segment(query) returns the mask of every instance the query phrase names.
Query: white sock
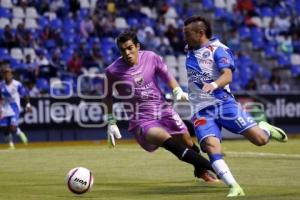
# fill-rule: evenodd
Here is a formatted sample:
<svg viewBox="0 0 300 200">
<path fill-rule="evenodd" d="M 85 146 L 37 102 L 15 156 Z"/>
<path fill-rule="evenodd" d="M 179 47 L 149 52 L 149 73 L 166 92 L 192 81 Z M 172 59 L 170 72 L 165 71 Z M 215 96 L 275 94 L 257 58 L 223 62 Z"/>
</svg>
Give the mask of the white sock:
<svg viewBox="0 0 300 200">
<path fill-rule="evenodd" d="M 271 136 L 270 130 L 263 126 L 259 123 L 258 125 L 260 129 L 261 128 L 268 137 L 269 139 Z"/>
<path fill-rule="evenodd" d="M 237 183 L 235 179 L 231 173 L 228 166 L 227 165 L 223 159 L 218 159 L 212 163 L 212 166 L 218 176 L 222 179 L 224 183 L 228 186 L 236 185 Z"/>
<path fill-rule="evenodd" d="M 17 128 L 16 134 L 19 135 L 23 134 L 23 133 L 20 128 Z"/>
</svg>

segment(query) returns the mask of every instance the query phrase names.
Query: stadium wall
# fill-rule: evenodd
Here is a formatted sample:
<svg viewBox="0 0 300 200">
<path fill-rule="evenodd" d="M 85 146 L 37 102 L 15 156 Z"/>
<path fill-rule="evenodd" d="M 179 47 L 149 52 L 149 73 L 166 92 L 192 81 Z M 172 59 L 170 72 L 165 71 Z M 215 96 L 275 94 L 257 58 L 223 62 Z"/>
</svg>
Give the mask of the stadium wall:
<svg viewBox="0 0 300 200">
<path fill-rule="evenodd" d="M 106 138 L 106 134 L 105 121 L 103 117 L 104 104 L 100 100 L 94 99 L 84 99 L 77 97 L 73 97 L 65 99 L 61 98 L 42 97 L 30 99 L 33 109 L 32 113 L 22 113 L 20 120 L 20 127 L 28 136 L 30 141 L 57 141 L 80 140 L 100 140 Z M 238 94 L 236 97 L 245 109 L 257 115 L 265 115 L 270 122 L 287 130 L 289 134 L 298 134 L 300 126 L 300 103 L 299 94 L 268 94 L 260 95 L 252 93 L 246 94 Z M 119 101 L 115 106 L 115 114 L 119 120 L 118 124 L 122 132 L 124 138 L 131 138 L 131 136 L 127 131 L 128 121 Z M 173 106 L 184 120 L 192 132 L 193 130 L 192 125 L 189 120 L 191 116 L 191 109 L 189 105 L 180 103 Z M 236 136 L 224 131 L 225 138 L 231 138 Z M 3 137 L 0 138 L 0 143 L 3 143 Z"/>
</svg>

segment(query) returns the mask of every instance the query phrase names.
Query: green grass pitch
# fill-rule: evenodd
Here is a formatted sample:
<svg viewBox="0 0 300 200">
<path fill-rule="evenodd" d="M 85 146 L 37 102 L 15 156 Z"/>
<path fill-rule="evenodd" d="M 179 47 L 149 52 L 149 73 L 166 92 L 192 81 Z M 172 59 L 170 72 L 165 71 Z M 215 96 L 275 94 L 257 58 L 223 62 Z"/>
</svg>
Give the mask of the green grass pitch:
<svg viewBox="0 0 300 200">
<path fill-rule="evenodd" d="M 6 150 L 4 145 L 0 145 L 0 200 L 68 200 L 72 199 L 91 200 L 172 200 L 215 200 L 226 199 L 228 189 L 223 183 L 217 184 L 208 184 L 193 177 L 193 169 L 190 165 L 180 162 L 172 155 L 162 149 L 154 153 L 148 153 L 144 151 L 136 144 L 132 142 L 124 142 L 117 144 L 116 148 L 110 150 L 104 142 L 97 143 L 93 142 L 79 143 L 45 143 L 41 144 L 35 143 L 30 144 L 26 147 L 18 145 L 16 150 Z M 273 141 L 264 147 L 257 147 L 244 140 L 232 141 L 224 141 L 223 144 L 226 160 L 236 178 L 244 189 L 247 196 L 235 198 L 249 200 L 300 200 L 300 139 L 294 138 L 284 145 Z M 68 171 L 77 166 L 83 166 L 89 168 L 93 173 L 95 182 L 91 191 L 82 195 L 75 195 L 68 191 L 66 184 L 66 175 Z"/>
</svg>

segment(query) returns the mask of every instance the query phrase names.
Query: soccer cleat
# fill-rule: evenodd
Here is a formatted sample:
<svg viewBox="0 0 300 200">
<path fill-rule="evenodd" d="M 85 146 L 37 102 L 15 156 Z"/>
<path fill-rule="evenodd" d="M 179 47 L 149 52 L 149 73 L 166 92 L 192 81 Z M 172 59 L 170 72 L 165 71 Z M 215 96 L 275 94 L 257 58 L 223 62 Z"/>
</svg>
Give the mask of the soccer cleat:
<svg viewBox="0 0 300 200">
<path fill-rule="evenodd" d="M 206 170 L 204 171 L 199 172 L 195 170 L 194 171 L 194 175 L 195 177 L 203 179 L 205 182 L 210 183 L 218 183 L 219 181 L 216 177 Z"/>
<path fill-rule="evenodd" d="M 19 136 L 21 141 L 22 141 L 23 144 L 27 145 L 28 144 L 28 140 L 25 134 L 23 132 L 18 135 Z"/>
<path fill-rule="evenodd" d="M 260 121 L 262 122 L 259 122 L 259 127 L 260 127 L 264 129 L 266 129 L 270 131 L 271 137 L 272 138 L 280 142 L 286 142 L 288 141 L 288 137 L 285 132 L 281 129 L 277 127 L 273 126 L 268 123 L 264 121 Z"/>
<path fill-rule="evenodd" d="M 227 197 L 234 197 L 241 196 L 245 196 L 245 194 L 242 188 L 237 184 L 238 185 L 235 185 L 231 186 L 229 191 Z"/>
</svg>

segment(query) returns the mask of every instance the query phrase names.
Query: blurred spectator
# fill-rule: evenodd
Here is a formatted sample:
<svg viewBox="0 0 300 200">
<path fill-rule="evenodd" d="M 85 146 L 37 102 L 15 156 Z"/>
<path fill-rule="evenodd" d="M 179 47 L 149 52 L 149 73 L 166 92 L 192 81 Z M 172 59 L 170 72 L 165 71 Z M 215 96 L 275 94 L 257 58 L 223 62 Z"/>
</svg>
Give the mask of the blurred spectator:
<svg viewBox="0 0 300 200">
<path fill-rule="evenodd" d="M 285 54 L 289 55 L 293 53 L 293 46 L 292 41 L 290 36 L 286 35 L 284 35 L 284 39 L 280 42 L 279 47 L 280 51 L 284 53 Z"/>
<path fill-rule="evenodd" d="M 237 9 L 244 15 L 248 13 L 250 13 L 254 11 L 255 9 L 255 5 L 254 5 L 252 0 L 237 0 Z"/>
<path fill-rule="evenodd" d="M 25 56 L 25 60 L 24 63 L 26 66 L 26 73 L 25 71 L 27 78 L 27 80 L 35 81 L 37 77 L 38 73 L 38 63 L 32 58 L 30 54 L 28 54 Z"/>
<path fill-rule="evenodd" d="M 291 25 L 290 19 L 286 12 L 287 11 L 281 11 L 279 15 L 275 17 L 275 26 L 278 30 L 279 34 L 284 34 L 282 35 L 289 34 L 289 32 Z"/>
<path fill-rule="evenodd" d="M 257 84 L 254 78 L 250 79 L 252 80 L 249 80 L 248 84 L 246 85 L 245 89 L 251 91 L 256 91 L 257 89 Z"/>
<path fill-rule="evenodd" d="M 90 53 L 91 62 L 94 63 L 92 64 L 98 66 L 100 71 L 102 72 L 103 68 L 104 68 L 103 65 L 103 57 L 101 53 L 100 43 L 98 42 L 94 42 L 91 49 L 89 53 Z"/>
<path fill-rule="evenodd" d="M 50 11 L 55 13 L 59 16 L 63 16 L 65 15 L 64 11 L 65 13 L 64 7 L 65 9 L 65 4 L 63 0 L 52 0 L 50 4 Z"/>
<path fill-rule="evenodd" d="M 262 92 L 270 92 L 272 91 L 272 87 L 270 86 L 269 81 L 267 78 L 261 78 L 260 81 L 259 87 L 257 89 Z"/>
<path fill-rule="evenodd" d="M 276 37 L 278 33 L 278 29 L 275 26 L 275 22 L 273 18 L 269 23 L 269 26 L 267 28 L 266 27 L 264 32 L 265 38 L 269 41 L 275 41 Z"/>
<path fill-rule="evenodd" d="M 272 91 L 279 92 L 286 92 L 290 91 L 290 86 L 286 83 L 282 82 L 282 80 L 278 73 L 277 73 L 275 69 L 272 73 L 272 75 L 270 81 L 270 85 L 272 89 Z"/>
<path fill-rule="evenodd" d="M 27 31 L 25 30 L 24 23 L 21 23 L 17 25 L 16 34 L 16 38 L 18 46 L 22 47 L 26 47 L 30 45 L 27 42 L 26 38 L 25 38 L 27 34 Z"/>
<path fill-rule="evenodd" d="M 59 32 L 58 31 L 60 30 L 54 30 L 48 26 L 45 26 L 40 35 L 40 42 L 41 46 L 46 46 L 47 42 L 49 42 L 49 40 L 53 40 L 54 43 L 55 41 L 58 45 L 60 44 L 60 40 L 61 40 Z"/>
<path fill-rule="evenodd" d="M 49 10 L 50 0 L 42 0 L 40 1 L 36 1 L 35 6 L 35 8 L 37 8 L 38 13 L 42 15 L 46 12 L 48 12 L 50 9 Z"/>
<path fill-rule="evenodd" d="M 227 43 L 231 50 L 232 48 L 233 52 L 236 52 L 240 50 L 240 43 L 239 36 L 236 30 L 237 29 L 233 29 L 233 30 L 229 32 L 228 40 Z"/>
<path fill-rule="evenodd" d="M 300 36 L 300 17 L 298 12 L 297 14 L 293 14 L 291 18 L 291 21 L 290 32 L 293 36 L 294 33 L 298 35 L 299 38 Z"/>
<path fill-rule="evenodd" d="M 77 15 L 77 11 L 80 10 L 80 4 L 79 0 L 69 0 L 69 8 L 71 9 L 69 9 L 72 14 L 73 17 L 76 17 Z"/>
<path fill-rule="evenodd" d="M 162 56 L 169 55 L 173 54 L 174 52 L 167 37 L 166 37 L 162 35 L 158 37 L 158 48 L 157 46 L 156 51 L 158 51 Z"/>
<path fill-rule="evenodd" d="M 65 70 L 64 66 L 65 64 L 63 60 L 61 58 L 61 51 L 58 47 L 57 49 L 55 49 L 52 55 L 52 57 L 49 62 L 50 65 L 58 71 L 62 71 Z"/>
<path fill-rule="evenodd" d="M 42 50 L 41 50 L 37 52 L 37 56 L 38 72 L 38 76 L 41 77 L 49 79 L 49 78 L 54 77 L 57 75 L 57 69 L 53 66 L 51 64 L 45 54 L 46 54 L 46 52 Z"/>
<path fill-rule="evenodd" d="M 67 64 L 69 72 L 73 73 L 77 75 L 81 74 L 81 71 L 83 66 L 83 62 L 81 57 L 76 51 L 72 56 L 70 60 L 69 60 Z"/>
<path fill-rule="evenodd" d="M 30 81 L 26 82 L 26 86 L 28 90 L 29 96 L 32 97 L 39 97 L 41 95 L 40 92 L 36 86 L 34 82 L 35 81 L 29 80 Z"/>
<path fill-rule="evenodd" d="M 11 25 L 6 25 L 4 29 L 3 36 L 3 42 L 6 48 L 11 49 L 13 47 L 17 46 L 17 41 L 15 36 L 10 26 Z"/>
<path fill-rule="evenodd" d="M 81 36 L 84 36 L 82 37 L 87 38 L 91 36 L 95 35 L 95 31 L 94 24 L 91 17 L 90 16 L 86 16 L 80 23 L 80 30 Z"/>
</svg>

